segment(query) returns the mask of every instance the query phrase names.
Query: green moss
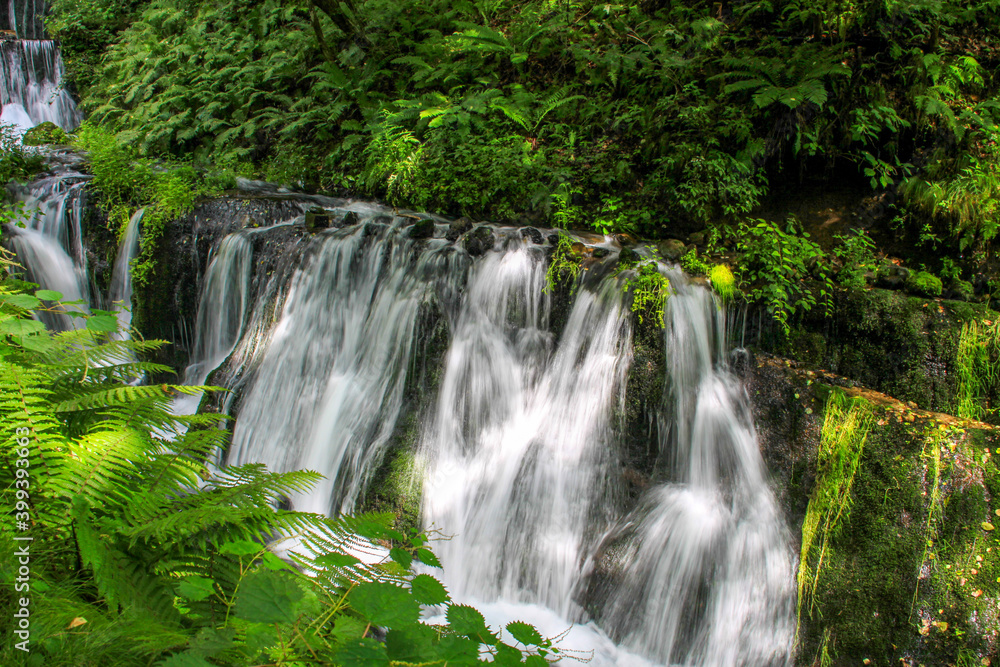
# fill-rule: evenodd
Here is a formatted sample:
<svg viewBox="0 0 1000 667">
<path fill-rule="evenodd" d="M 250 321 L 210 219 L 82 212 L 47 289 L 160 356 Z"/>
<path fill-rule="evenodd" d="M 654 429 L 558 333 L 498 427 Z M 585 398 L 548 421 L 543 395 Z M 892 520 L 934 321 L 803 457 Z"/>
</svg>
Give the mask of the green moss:
<svg viewBox="0 0 1000 667">
<path fill-rule="evenodd" d="M 875 665 L 898 665 L 903 658 L 914 658 L 926 665 L 945 665 L 992 655 L 997 613 L 990 605 L 1000 593 L 999 540 L 980 526 L 996 510 L 990 476 L 997 473 L 987 446 L 996 439 L 992 432 L 964 431 L 916 416 L 897 407 L 877 412 L 878 423 L 870 433 L 852 484 L 849 517 L 829 540 L 825 562 L 814 589 L 812 615 L 802 615 L 798 664 L 811 664 L 826 652 L 832 665 L 857 665 L 866 657 Z"/>
<path fill-rule="evenodd" d="M 906 286 L 908 290 L 914 293 L 928 297 L 937 297 L 941 295 L 943 290 L 943 285 L 941 279 L 931 273 L 924 271 L 920 271 L 910 275 L 906 282 Z"/>
</svg>

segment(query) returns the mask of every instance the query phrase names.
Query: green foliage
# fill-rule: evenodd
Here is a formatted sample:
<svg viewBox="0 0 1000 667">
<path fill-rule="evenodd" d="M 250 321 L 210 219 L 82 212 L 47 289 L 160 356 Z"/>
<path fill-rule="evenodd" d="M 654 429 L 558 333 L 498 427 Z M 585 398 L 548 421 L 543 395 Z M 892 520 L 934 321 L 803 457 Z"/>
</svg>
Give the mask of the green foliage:
<svg viewBox="0 0 1000 667">
<path fill-rule="evenodd" d="M 878 266 L 875 254 L 875 244 L 863 230 L 857 230 L 853 233 L 834 236 L 839 243 L 834 250 L 834 254 L 842 263 L 842 267 L 837 275 L 837 282 L 843 286 L 854 289 L 862 289 L 867 286 L 866 273 L 875 272 Z"/>
<path fill-rule="evenodd" d="M 114 135 L 95 125 L 85 123 L 77 133 L 77 145 L 87 152 L 90 171 L 94 174 L 93 184 L 100 196 L 100 205 L 107 214 L 110 228 L 117 233 L 123 233 L 130 218 L 139 208 L 145 208 L 140 239 L 140 253 L 131 270 L 135 285 L 144 285 L 160 256 L 158 246 L 165 224 L 191 211 L 198 199 L 220 193 L 223 188 L 235 186 L 235 177 L 229 171 L 200 173 L 191 164 L 176 162 L 158 162 L 137 156 L 133 148 L 120 142 Z"/>
<path fill-rule="evenodd" d="M 80 329 L 51 334 L 32 315 L 39 309 L 73 313 L 74 305 L 59 303 L 60 294 L 48 291 L 24 292 L 21 283 L 8 279 L 0 285 L 0 484 L 3 507 L 12 520 L 0 527 L 0 546 L 14 552 L 14 536 L 30 534 L 32 559 L 30 587 L 33 652 L 43 664 L 196 665 L 301 664 L 357 666 L 374 664 L 539 665 L 560 658 L 563 652 L 526 623 L 512 622 L 508 629 L 520 645 L 505 644 L 473 608 L 452 603 L 446 589 L 430 574 L 412 572 L 415 561 L 439 568 L 425 535 L 395 531 L 390 514 L 333 518 L 276 508 L 285 497 L 307 492 L 322 476 L 314 472 L 271 473 L 261 465 L 213 466 L 226 442 L 226 431 L 218 427 L 219 415 L 175 416 L 170 409 L 173 395 L 213 389 L 201 387 L 127 384 L 138 376 L 167 370 L 140 358 L 162 345 L 157 341 L 119 340 L 115 315 L 98 311 Z M 11 606 L 17 568 L 6 561 L 0 568 L 4 602 Z M 420 621 L 420 606 L 446 605 L 447 623 L 433 626 Z M 365 565 L 354 553 L 373 552 L 386 542 L 396 545 L 380 561 Z M 0 649 L 3 664 L 21 663 L 13 641 Z M 388 630 L 382 641 L 372 636 L 375 626 Z"/>
<path fill-rule="evenodd" d="M 712 265 L 699 258 L 697 248 L 692 248 L 680 258 L 679 262 L 683 270 L 690 275 L 706 275 L 711 271 Z"/>
<path fill-rule="evenodd" d="M 660 272 L 658 264 L 654 261 L 647 261 L 641 263 L 632 270 L 634 274 L 623 284 L 623 291 L 631 293 L 631 311 L 636 314 L 640 323 L 644 322 L 644 316 L 652 317 L 654 322 L 659 326 L 665 326 L 665 308 L 671 293 L 669 279 Z"/>
<path fill-rule="evenodd" d="M 581 258 L 573 250 L 573 240 L 566 234 L 560 232 L 559 237 L 548 266 L 546 270 L 544 291 L 548 293 L 554 292 L 562 281 L 569 281 L 571 291 L 575 290 L 581 267 Z"/>
<path fill-rule="evenodd" d="M 852 488 L 866 440 L 875 420 L 866 402 L 862 399 L 850 399 L 841 391 L 835 390 L 829 395 L 824 411 L 824 419 L 816 465 L 817 469 L 816 478 L 803 521 L 798 581 L 798 601 L 797 616 L 801 625 L 803 606 L 812 617 L 815 607 L 815 594 L 830 540 L 849 513 Z"/>
<path fill-rule="evenodd" d="M 984 421 L 996 408 L 990 406 L 989 397 L 1000 381 L 1000 322 L 982 323 L 972 321 L 963 324 L 959 338 L 956 359 L 958 382 L 956 397 L 955 415 L 964 418 Z"/>
<path fill-rule="evenodd" d="M 6 184 L 12 180 L 25 182 L 44 169 L 44 160 L 38 153 L 23 146 L 19 139 L 15 126 L 0 122 L 0 183 Z"/>
<path fill-rule="evenodd" d="M 907 288 L 913 292 L 928 297 L 938 297 L 942 294 L 943 288 L 941 279 L 931 273 L 924 271 L 918 271 L 910 275 L 906 283 Z"/>
<path fill-rule="evenodd" d="M 70 144 L 71 138 L 58 125 L 47 121 L 29 129 L 24 134 L 22 138 L 22 143 L 26 146 L 36 146 L 52 144 Z"/>
<path fill-rule="evenodd" d="M 734 301 L 739 293 L 736 283 L 735 277 L 729 267 L 723 264 L 717 264 L 712 266 L 708 274 L 708 277 L 713 289 L 722 298 L 724 302 L 730 302 Z"/>
<path fill-rule="evenodd" d="M 764 304 L 768 311 L 782 327 L 786 335 L 790 330 L 789 318 L 798 311 L 808 311 L 819 305 L 829 312 L 832 281 L 826 266 L 824 252 L 803 233 L 796 233 L 794 221 L 790 221 L 785 229 L 769 221 L 759 220 L 752 226 L 744 222 L 739 225 L 737 248 L 742 253 L 736 272 L 749 286 L 748 297 Z"/>
</svg>

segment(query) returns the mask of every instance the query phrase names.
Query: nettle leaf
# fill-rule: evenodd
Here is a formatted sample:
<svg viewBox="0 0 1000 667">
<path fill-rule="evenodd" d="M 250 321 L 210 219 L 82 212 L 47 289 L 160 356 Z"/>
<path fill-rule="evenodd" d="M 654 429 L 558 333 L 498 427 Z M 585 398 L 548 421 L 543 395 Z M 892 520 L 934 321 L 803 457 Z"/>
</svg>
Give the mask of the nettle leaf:
<svg viewBox="0 0 1000 667">
<path fill-rule="evenodd" d="M 6 295 L 2 297 L 2 302 L 9 305 L 17 307 L 22 309 L 29 310 L 36 308 L 42 303 L 37 297 L 27 294 L 13 294 L 11 295 Z"/>
<path fill-rule="evenodd" d="M 485 624 L 485 619 L 479 611 L 469 605 L 453 605 L 448 608 L 446 616 L 448 623 L 457 634 L 478 639 L 484 643 L 492 644 L 496 641 L 489 631 Z"/>
<path fill-rule="evenodd" d="M 59 292 L 51 290 L 40 289 L 35 292 L 35 297 L 42 300 L 57 301 L 63 298 L 63 294 Z"/>
<path fill-rule="evenodd" d="M 437 631 L 432 627 L 421 624 L 413 624 L 404 628 L 390 630 L 387 634 L 385 643 L 389 657 L 394 661 L 413 663 L 427 663 L 437 657 L 434 647 Z"/>
<path fill-rule="evenodd" d="M 405 569 L 409 569 L 412 563 L 413 558 L 411 554 L 403 548 L 395 547 L 390 550 L 389 555 L 392 560 L 400 565 Z"/>
<path fill-rule="evenodd" d="M 87 319 L 85 327 L 89 330 L 99 332 L 109 333 L 117 331 L 118 326 L 118 322 L 117 318 L 111 315 L 95 315 Z"/>
<path fill-rule="evenodd" d="M 389 660 L 385 645 L 370 638 L 365 638 L 352 641 L 343 645 L 334 656 L 336 663 L 344 667 L 378 667 L 383 665 L 388 666 Z"/>
<path fill-rule="evenodd" d="M 411 582 L 411 592 L 414 598 L 421 604 L 434 605 L 442 604 L 448 600 L 449 596 L 444 586 L 436 579 L 430 575 L 420 574 L 413 578 Z"/>
<path fill-rule="evenodd" d="M 181 581 L 178 588 L 178 594 L 185 599 L 193 601 L 201 601 L 213 594 L 215 582 L 209 578 L 197 576 L 189 576 Z"/>
<path fill-rule="evenodd" d="M 171 656 L 163 661 L 158 663 L 159 667 L 215 667 L 213 663 L 209 662 L 199 654 L 192 652 L 186 652 Z"/>
<path fill-rule="evenodd" d="M 507 630 L 515 640 L 526 646 L 536 645 L 542 645 L 543 639 L 537 629 L 531 625 L 521 621 L 510 622 L 506 627 Z"/>
<path fill-rule="evenodd" d="M 408 590 L 394 584 L 382 582 L 368 582 L 359 585 L 350 592 L 349 601 L 353 608 L 368 619 L 372 624 L 389 628 L 397 628 L 416 623 L 419 618 L 420 606 Z"/>
<path fill-rule="evenodd" d="M 433 567 L 440 568 L 442 567 L 439 560 L 437 558 L 430 549 L 422 548 L 416 549 L 416 556 L 420 562 Z"/>
<path fill-rule="evenodd" d="M 44 331 L 45 327 L 42 323 L 36 320 L 26 319 L 10 319 L 0 322 L 0 333 L 18 336 L 26 336 Z"/>
<path fill-rule="evenodd" d="M 294 622 L 298 614 L 299 603 L 304 599 L 304 592 L 298 582 L 290 574 L 268 570 L 258 570 L 247 576 L 241 584 L 235 607 L 235 617 L 248 621 L 269 624 L 273 623 Z"/>
<path fill-rule="evenodd" d="M 358 619 L 351 616 L 338 616 L 331 634 L 341 643 L 345 643 L 362 638 L 368 628 L 368 624 Z"/>
</svg>

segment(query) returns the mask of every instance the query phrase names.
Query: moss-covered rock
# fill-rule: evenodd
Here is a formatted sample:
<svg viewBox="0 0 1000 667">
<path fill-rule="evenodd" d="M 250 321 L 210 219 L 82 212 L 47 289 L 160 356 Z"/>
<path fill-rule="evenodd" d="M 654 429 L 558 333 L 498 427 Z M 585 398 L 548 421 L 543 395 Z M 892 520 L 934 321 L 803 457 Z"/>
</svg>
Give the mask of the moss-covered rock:
<svg viewBox="0 0 1000 667">
<path fill-rule="evenodd" d="M 71 140 L 68 134 L 61 128 L 53 122 L 47 121 L 28 129 L 22 137 L 22 143 L 27 146 L 39 146 L 53 144 L 69 144 Z"/>
</svg>

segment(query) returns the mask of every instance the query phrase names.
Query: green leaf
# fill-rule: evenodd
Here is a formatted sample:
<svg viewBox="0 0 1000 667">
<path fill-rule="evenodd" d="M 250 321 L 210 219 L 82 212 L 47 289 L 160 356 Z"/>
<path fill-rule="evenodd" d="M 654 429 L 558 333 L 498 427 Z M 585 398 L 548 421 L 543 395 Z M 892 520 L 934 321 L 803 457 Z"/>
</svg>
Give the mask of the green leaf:
<svg viewBox="0 0 1000 667">
<path fill-rule="evenodd" d="M 11 295 L 6 295 L 2 297 L 2 302 L 9 305 L 19 308 L 29 310 L 36 308 L 41 304 L 40 299 L 28 294 L 13 294 Z"/>
<path fill-rule="evenodd" d="M 239 556 L 256 554 L 264 548 L 262 545 L 248 541 L 235 541 L 223 544 L 219 550 L 221 554 L 231 554 Z"/>
<path fill-rule="evenodd" d="M 86 322 L 86 328 L 92 331 L 109 333 L 117 331 L 118 327 L 118 321 L 116 317 L 108 315 L 97 315 L 88 318 Z"/>
<path fill-rule="evenodd" d="M 507 630 L 515 640 L 526 646 L 539 645 L 544 641 L 537 629 L 532 625 L 519 621 L 509 623 L 506 627 Z"/>
<path fill-rule="evenodd" d="M 477 638 L 487 643 L 492 643 L 486 641 L 491 636 L 485 624 L 485 619 L 479 611 L 472 607 L 465 605 L 458 605 L 452 604 L 448 609 L 446 616 L 447 620 L 453 631 L 460 635 Z"/>
<path fill-rule="evenodd" d="M 35 292 L 35 295 L 38 299 L 52 301 L 57 301 L 63 298 L 63 294 L 59 292 L 50 290 L 40 289 Z"/>
<path fill-rule="evenodd" d="M 212 663 L 208 662 L 203 656 L 193 652 L 189 651 L 180 654 L 176 654 L 158 663 L 158 667 L 215 667 Z"/>
<path fill-rule="evenodd" d="M 201 601 L 213 594 L 215 582 L 209 578 L 197 576 L 189 576 L 181 581 L 178 590 L 179 595 L 187 600 L 196 601 Z"/>
<path fill-rule="evenodd" d="M 427 565 L 434 567 L 441 568 L 440 562 L 430 549 L 422 548 L 416 549 L 416 556 L 419 561 Z"/>
<path fill-rule="evenodd" d="M 263 565 L 270 570 L 274 571 L 289 570 L 294 571 L 294 568 L 288 563 L 269 551 L 265 551 L 262 557 Z"/>
<path fill-rule="evenodd" d="M 11 319 L 0 322 L 0 333 L 21 336 L 38 333 L 45 330 L 44 326 L 41 322 L 30 319 Z"/>
<path fill-rule="evenodd" d="M 445 588 L 439 581 L 430 575 L 420 574 L 413 578 L 411 582 L 411 592 L 414 598 L 421 604 L 434 605 L 442 604 L 447 601 L 449 597 Z"/>
<path fill-rule="evenodd" d="M 331 634 L 341 643 L 346 643 L 350 641 L 359 639 L 365 634 L 368 624 L 356 618 L 349 616 L 337 616 L 334 628 Z"/>
<path fill-rule="evenodd" d="M 370 638 L 364 638 L 359 640 L 355 640 L 343 645 L 334 656 L 335 662 L 343 667 L 376 667 L 390 665 L 385 645 Z"/>
<path fill-rule="evenodd" d="M 400 565 L 405 569 L 409 569 L 412 563 L 413 558 L 411 554 L 404 549 L 397 547 L 391 548 L 389 554 L 391 559 Z"/>
<path fill-rule="evenodd" d="M 421 624 L 413 624 L 400 629 L 393 629 L 388 632 L 386 638 L 386 646 L 389 657 L 394 661 L 423 664 L 430 662 L 437 656 L 433 646 L 438 632 L 432 627 Z"/>
<path fill-rule="evenodd" d="M 294 622 L 298 614 L 298 606 L 304 596 L 302 588 L 294 578 L 286 573 L 267 570 L 258 570 L 247 576 L 242 583 L 236 600 L 235 611 L 236 617 L 250 622 L 273 623 Z"/>
<path fill-rule="evenodd" d="M 353 589 L 348 597 L 352 607 L 375 625 L 391 628 L 396 628 L 418 622 L 420 610 L 418 603 L 405 588 L 390 583 L 380 582 L 366 582 Z"/>
<path fill-rule="evenodd" d="M 325 568 L 340 568 L 355 565 L 361 562 L 359 559 L 352 555 L 344 553 L 334 552 L 316 558 L 314 562 L 318 565 Z"/>
</svg>

